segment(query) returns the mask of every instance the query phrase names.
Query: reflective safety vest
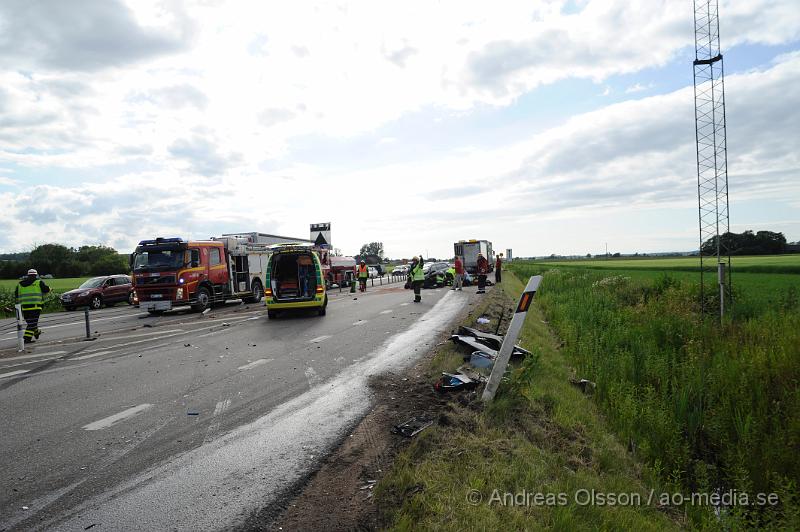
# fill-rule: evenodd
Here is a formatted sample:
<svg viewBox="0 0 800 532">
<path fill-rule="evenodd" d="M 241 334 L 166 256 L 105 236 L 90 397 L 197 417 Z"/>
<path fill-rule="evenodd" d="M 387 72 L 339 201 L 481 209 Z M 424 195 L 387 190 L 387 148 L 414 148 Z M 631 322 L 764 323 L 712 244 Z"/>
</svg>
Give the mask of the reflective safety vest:
<svg viewBox="0 0 800 532">
<path fill-rule="evenodd" d="M 365 264 L 364 266 L 359 265 L 358 270 L 358 277 L 361 278 L 368 278 L 369 274 L 368 273 L 368 268 Z"/>
<path fill-rule="evenodd" d="M 424 281 L 424 276 L 423 267 L 422 263 L 418 263 L 415 267 L 412 268 L 411 273 L 412 281 Z"/>
<path fill-rule="evenodd" d="M 43 295 L 40 286 L 40 280 L 36 280 L 28 286 L 17 285 L 18 292 L 17 303 L 21 304 L 22 310 L 41 310 L 43 303 Z"/>
</svg>

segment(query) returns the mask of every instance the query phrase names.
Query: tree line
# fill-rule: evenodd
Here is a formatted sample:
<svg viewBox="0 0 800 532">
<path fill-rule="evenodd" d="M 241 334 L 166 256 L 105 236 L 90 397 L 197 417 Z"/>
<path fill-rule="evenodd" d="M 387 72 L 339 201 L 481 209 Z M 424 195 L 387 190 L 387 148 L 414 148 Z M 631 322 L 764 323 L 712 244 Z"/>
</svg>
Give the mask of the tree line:
<svg viewBox="0 0 800 532">
<path fill-rule="evenodd" d="M 723 255 L 726 251 L 732 255 L 750 255 L 781 254 L 786 252 L 787 241 L 783 233 L 768 231 L 759 231 L 755 233 L 751 230 L 747 230 L 740 234 L 728 232 L 721 235 L 720 242 Z M 716 235 L 703 243 L 701 250 L 703 255 L 712 255 L 716 253 L 718 239 Z"/>
<path fill-rule="evenodd" d="M 82 246 L 78 248 L 67 247 L 59 244 L 44 244 L 36 247 L 28 254 L 16 260 L 0 260 L 0 279 L 12 279 L 24 276 L 29 268 L 35 268 L 42 275 L 48 274 L 58 278 L 109 275 L 129 272 L 128 256 L 119 254 L 114 248 L 103 246 Z"/>
</svg>

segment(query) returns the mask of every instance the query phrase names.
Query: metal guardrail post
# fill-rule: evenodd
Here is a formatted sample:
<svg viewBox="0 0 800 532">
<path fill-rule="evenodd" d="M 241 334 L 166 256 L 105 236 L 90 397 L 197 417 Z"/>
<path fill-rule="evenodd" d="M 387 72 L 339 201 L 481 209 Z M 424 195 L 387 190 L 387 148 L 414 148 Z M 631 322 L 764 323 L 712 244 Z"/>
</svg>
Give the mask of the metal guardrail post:
<svg viewBox="0 0 800 532">
<path fill-rule="evenodd" d="M 90 307 L 86 307 L 84 313 L 85 319 L 85 323 L 86 339 L 91 339 L 90 330 L 89 308 Z"/>
<path fill-rule="evenodd" d="M 22 325 L 23 323 L 23 319 L 21 307 L 21 304 L 17 303 L 15 307 L 17 322 L 18 349 L 18 352 L 24 351 L 24 333 Z"/>
<path fill-rule="evenodd" d="M 492 401 L 504 375 L 512 352 L 520 333 L 529 307 L 534 298 L 539 285 L 542 279 L 542 275 L 530 277 L 530 278 L 520 298 L 519 302 L 497 355 L 488 381 L 482 395 L 482 401 Z"/>
</svg>

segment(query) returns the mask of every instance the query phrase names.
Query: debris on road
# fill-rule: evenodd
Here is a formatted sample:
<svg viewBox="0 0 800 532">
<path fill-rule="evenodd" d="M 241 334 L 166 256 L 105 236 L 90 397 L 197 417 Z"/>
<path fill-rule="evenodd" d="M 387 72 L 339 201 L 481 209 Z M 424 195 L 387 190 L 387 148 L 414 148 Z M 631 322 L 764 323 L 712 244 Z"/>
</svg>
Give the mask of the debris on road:
<svg viewBox="0 0 800 532">
<path fill-rule="evenodd" d="M 405 422 L 394 426 L 391 430 L 392 433 L 401 435 L 407 437 L 412 437 L 433 424 L 432 420 L 426 418 L 414 417 Z"/>
<path fill-rule="evenodd" d="M 467 376 L 463 374 L 452 374 L 443 372 L 439 380 L 434 383 L 434 389 L 438 392 L 444 392 L 449 391 L 474 389 L 478 383 Z"/>
<path fill-rule="evenodd" d="M 187 414 L 189 416 L 198 416 L 199 414 L 199 412 L 195 411 L 188 411 Z"/>
<path fill-rule="evenodd" d="M 223 327 L 229 327 L 230 325 L 230 323 L 226 322 L 224 322 L 220 325 Z"/>
<path fill-rule="evenodd" d="M 476 368 L 490 368 L 494 365 L 494 361 L 497 356 L 481 351 L 475 351 L 469 356 L 469 360 L 470 365 Z"/>
<path fill-rule="evenodd" d="M 461 335 L 452 335 L 451 340 L 455 343 L 459 343 L 470 347 L 475 350 L 483 351 L 496 356 L 498 350 L 490 347 L 485 343 L 483 343 L 476 338 L 471 336 Z M 530 351 L 523 349 L 519 345 L 515 345 L 511 356 L 527 356 L 531 354 Z"/>
<path fill-rule="evenodd" d="M 479 324 L 486 324 L 490 323 L 490 320 L 488 318 L 481 316 L 483 317 L 480 317 L 475 321 Z"/>
<path fill-rule="evenodd" d="M 582 379 L 578 380 L 570 377 L 569 382 L 573 385 L 580 389 L 583 393 L 591 395 L 594 391 L 596 387 L 595 383 L 586 379 Z"/>
</svg>

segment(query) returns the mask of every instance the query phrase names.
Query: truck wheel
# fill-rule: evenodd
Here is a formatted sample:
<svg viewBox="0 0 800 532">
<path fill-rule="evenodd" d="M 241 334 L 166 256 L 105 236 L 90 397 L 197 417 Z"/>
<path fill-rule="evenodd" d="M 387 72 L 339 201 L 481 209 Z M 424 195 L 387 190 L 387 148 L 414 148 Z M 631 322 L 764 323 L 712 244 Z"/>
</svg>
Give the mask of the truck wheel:
<svg viewBox="0 0 800 532">
<path fill-rule="evenodd" d="M 193 306 L 192 304 L 192 309 L 196 311 L 201 312 L 205 310 L 210 307 L 210 303 L 211 299 L 208 289 L 204 287 L 200 287 L 197 292 L 197 301 Z"/>
<path fill-rule="evenodd" d="M 263 294 L 263 289 L 259 280 L 254 280 L 252 288 L 252 296 L 244 299 L 244 303 L 257 303 L 262 300 Z"/>
</svg>

